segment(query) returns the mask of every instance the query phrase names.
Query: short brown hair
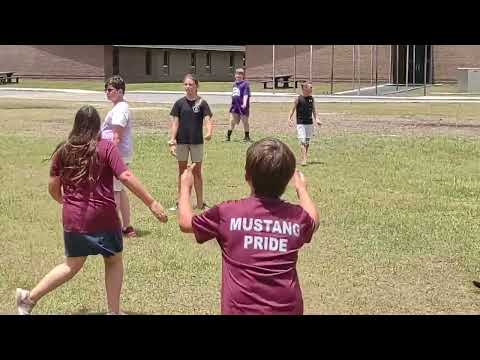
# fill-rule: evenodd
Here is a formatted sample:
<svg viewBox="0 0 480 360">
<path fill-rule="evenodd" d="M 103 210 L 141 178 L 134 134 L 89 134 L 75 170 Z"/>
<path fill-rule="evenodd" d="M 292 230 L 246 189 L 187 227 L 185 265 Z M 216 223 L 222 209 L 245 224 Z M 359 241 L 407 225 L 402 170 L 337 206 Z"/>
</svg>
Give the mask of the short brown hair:
<svg viewBox="0 0 480 360">
<path fill-rule="evenodd" d="M 296 166 L 296 160 L 294 155 L 288 146 L 279 140 L 274 138 L 266 138 L 256 142 L 249 147 L 246 154 L 246 163 L 245 168 L 247 180 L 251 181 L 255 195 L 278 198 L 284 193 L 287 185 L 294 173 Z"/>
<path fill-rule="evenodd" d="M 310 81 L 304 81 L 301 85 L 302 89 L 303 89 L 307 86 L 311 88 L 313 87 L 312 82 Z"/>
<path fill-rule="evenodd" d="M 125 94 L 126 85 L 124 80 L 121 76 L 117 75 L 110 77 L 105 83 L 105 90 L 107 90 L 108 86 L 112 86 L 117 90 L 122 90 L 123 94 Z"/>
</svg>

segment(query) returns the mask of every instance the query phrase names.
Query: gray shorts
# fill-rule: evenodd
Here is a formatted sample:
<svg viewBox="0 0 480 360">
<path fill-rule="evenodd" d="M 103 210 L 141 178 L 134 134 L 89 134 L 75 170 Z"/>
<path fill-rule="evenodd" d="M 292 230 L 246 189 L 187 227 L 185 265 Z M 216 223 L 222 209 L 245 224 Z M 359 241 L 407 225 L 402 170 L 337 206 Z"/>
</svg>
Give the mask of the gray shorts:
<svg viewBox="0 0 480 360">
<path fill-rule="evenodd" d="M 203 158 L 203 144 L 177 144 L 176 147 L 176 156 L 178 161 L 188 161 L 188 156 L 190 153 L 191 161 L 194 162 L 202 162 Z"/>
<path fill-rule="evenodd" d="M 85 234 L 74 232 L 64 232 L 65 257 L 81 257 L 100 254 L 107 257 L 112 256 L 123 251 L 123 239 L 121 231 L 115 232 L 109 232 L 89 234 Z"/>
</svg>

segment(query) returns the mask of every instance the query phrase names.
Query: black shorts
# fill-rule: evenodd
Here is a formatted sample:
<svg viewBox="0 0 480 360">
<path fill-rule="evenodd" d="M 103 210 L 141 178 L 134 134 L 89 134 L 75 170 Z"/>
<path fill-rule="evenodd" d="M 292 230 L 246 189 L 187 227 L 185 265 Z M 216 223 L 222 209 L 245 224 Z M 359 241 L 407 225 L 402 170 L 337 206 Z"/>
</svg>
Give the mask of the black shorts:
<svg viewBox="0 0 480 360">
<path fill-rule="evenodd" d="M 105 232 L 101 233 L 85 234 L 73 232 L 64 232 L 65 257 L 81 257 L 100 254 L 107 257 L 112 256 L 123 251 L 123 237 L 121 231 L 115 232 Z"/>
</svg>

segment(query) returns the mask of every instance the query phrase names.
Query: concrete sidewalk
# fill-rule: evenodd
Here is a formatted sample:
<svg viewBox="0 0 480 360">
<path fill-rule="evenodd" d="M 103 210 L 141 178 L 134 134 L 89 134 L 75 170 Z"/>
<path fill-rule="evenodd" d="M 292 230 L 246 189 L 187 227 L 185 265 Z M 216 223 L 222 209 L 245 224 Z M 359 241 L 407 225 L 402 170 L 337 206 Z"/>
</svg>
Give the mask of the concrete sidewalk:
<svg viewBox="0 0 480 360">
<path fill-rule="evenodd" d="M 400 96 L 369 96 L 347 95 L 315 95 L 314 97 L 317 102 L 328 103 L 480 103 L 480 96 L 422 96 L 418 97 Z M 0 88 L 0 98 L 8 98 L 73 101 L 84 102 L 107 102 L 104 92 L 97 91 L 66 89 L 10 88 Z M 138 102 L 156 104 L 172 104 L 185 94 L 181 91 L 129 91 L 126 95 L 126 99 L 131 102 Z M 276 93 L 252 92 L 251 103 L 291 103 L 298 94 L 292 93 Z M 210 105 L 231 104 L 231 92 L 198 92 Z"/>
</svg>

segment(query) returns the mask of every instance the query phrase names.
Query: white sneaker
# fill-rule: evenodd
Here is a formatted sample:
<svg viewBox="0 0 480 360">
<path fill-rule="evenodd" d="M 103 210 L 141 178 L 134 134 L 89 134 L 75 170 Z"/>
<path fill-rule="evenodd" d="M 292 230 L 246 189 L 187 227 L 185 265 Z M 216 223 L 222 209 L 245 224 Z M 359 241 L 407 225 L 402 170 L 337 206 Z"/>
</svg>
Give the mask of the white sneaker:
<svg viewBox="0 0 480 360">
<path fill-rule="evenodd" d="M 36 304 L 29 299 L 30 291 L 24 289 L 18 288 L 16 290 L 16 303 L 19 316 L 20 315 L 30 315 L 32 310 L 35 305 Z"/>
<path fill-rule="evenodd" d="M 167 210 L 174 212 L 178 210 L 178 203 L 176 203 L 175 206 L 172 207 Z"/>
</svg>

